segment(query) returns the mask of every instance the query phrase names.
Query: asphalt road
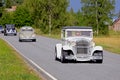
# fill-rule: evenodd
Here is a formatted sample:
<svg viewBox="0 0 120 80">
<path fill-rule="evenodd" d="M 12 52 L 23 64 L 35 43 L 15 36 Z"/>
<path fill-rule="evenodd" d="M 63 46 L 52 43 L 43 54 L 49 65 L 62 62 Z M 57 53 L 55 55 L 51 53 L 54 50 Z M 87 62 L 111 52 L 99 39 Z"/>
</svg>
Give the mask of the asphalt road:
<svg viewBox="0 0 120 80">
<path fill-rule="evenodd" d="M 48 75 L 54 79 L 61 80 L 120 80 L 120 55 L 111 53 L 106 51 L 104 51 L 104 60 L 102 64 L 84 63 L 68 63 L 62 64 L 61 62 L 57 61 L 54 60 L 54 48 L 56 43 L 61 42 L 58 40 L 47 38 L 45 37 L 37 36 L 37 42 L 19 42 L 18 40 L 18 36 L 3 36 L 3 34 L 0 34 L 1 39 L 2 38 L 11 44 L 20 54 L 24 56 L 28 59 L 35 65 L 38 67 L 43 69 L 46 73 Z"/>
</svg>

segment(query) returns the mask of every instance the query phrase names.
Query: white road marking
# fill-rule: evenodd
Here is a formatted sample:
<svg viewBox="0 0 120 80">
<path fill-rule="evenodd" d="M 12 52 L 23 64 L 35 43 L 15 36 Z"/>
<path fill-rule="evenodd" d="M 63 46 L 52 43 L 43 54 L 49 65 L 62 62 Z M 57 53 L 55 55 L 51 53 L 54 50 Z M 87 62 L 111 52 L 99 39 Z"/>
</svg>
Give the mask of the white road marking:
<svg viewBox="0 0 120 80">
<path fill-rule="evenodd" d="M 5 39 L 1 38 L 4 40 L 11 46 L 23 57 L 30 62 L 41 71 L 51 78 L 51 79 L 55 80 L 59 80 L 57 79 L 46 71 L 38 65 L 33 61 L 30 59 L 26 57 L 22 54 L 21 53 L 21 52 L 14 47 L 10 42 Z"/>
</svg>

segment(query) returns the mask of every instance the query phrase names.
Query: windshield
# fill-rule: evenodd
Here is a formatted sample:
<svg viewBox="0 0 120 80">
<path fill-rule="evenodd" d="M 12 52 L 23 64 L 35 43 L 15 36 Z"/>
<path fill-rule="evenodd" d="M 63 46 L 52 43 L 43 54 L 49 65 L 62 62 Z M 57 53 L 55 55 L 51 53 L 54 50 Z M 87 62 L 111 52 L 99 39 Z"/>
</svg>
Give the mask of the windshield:
<svg viewBox="0 0 120 80">
<path fill-rule="evenodd" d="M 5 27 L 10 29 L 11 28 L 15 28 L 14 25 L 5 25 L 7 26 Z"/>
<path fill-rule="evenodd" d="M 92 37 L 92 31 L 67 31 L 67 37 L 80 37 L 81 36 Z"/>
</svg>

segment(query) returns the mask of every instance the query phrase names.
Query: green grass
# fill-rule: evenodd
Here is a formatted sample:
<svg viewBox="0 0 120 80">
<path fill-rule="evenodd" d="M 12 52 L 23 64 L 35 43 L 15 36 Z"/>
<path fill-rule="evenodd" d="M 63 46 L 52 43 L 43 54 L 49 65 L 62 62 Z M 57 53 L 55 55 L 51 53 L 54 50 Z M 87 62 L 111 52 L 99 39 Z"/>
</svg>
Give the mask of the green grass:
<svg viewBox="0 0 120 80">
<path fill-rule="evenodd" d="M 107 36 L 99 36 L 94 38 L 94 42 L 95 41 L 97 45 L 99 45 L 103 46 L 104 49 L 110 51 L 114 53 L 116 53 L 120 54 L 120 31 L 115 32 L 115 31 L 110 30 L 109 33 L 109 35 Z"/>
<path fill-rule="evenodd" d="M 41 80 L 37 73 L 35 73 L 32 69 L 32 68 L 27 65 L 26 64 L 21 57 L 22 56 L 19 56 L 17 52 L 10 47 L 6 42 L 1 39 L 0 40 L 0 80 Z"/>
<path fill-rule="evenodd" d="M 120 54 L 120 38 L 118 37 L 113 36 L 115 37 L 108 36 L 110 37 L 95 37 L 94 40 L 95 41 L 97 45 L 99 45 L 103 46 L 104 49 L 110 51 L 114 53 L 116 53 Z"/>
</svg>

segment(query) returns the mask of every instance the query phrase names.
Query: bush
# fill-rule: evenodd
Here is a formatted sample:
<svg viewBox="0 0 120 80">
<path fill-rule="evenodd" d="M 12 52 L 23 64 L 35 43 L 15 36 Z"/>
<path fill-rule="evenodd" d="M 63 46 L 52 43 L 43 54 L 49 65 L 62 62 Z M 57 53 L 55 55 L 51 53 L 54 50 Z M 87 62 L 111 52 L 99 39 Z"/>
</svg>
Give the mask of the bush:
<svg viewBox="0 0 120 80">
<path fill-rule="evenodd" d="M 16 26 L 23 26 L 28 25 L 26 26 L 31 26 L 33 23 L 32 17 L 29 10 L 24 6 L 19 6 L 15 12 L 14 15 L 14 22 Z"/>
</svg>

